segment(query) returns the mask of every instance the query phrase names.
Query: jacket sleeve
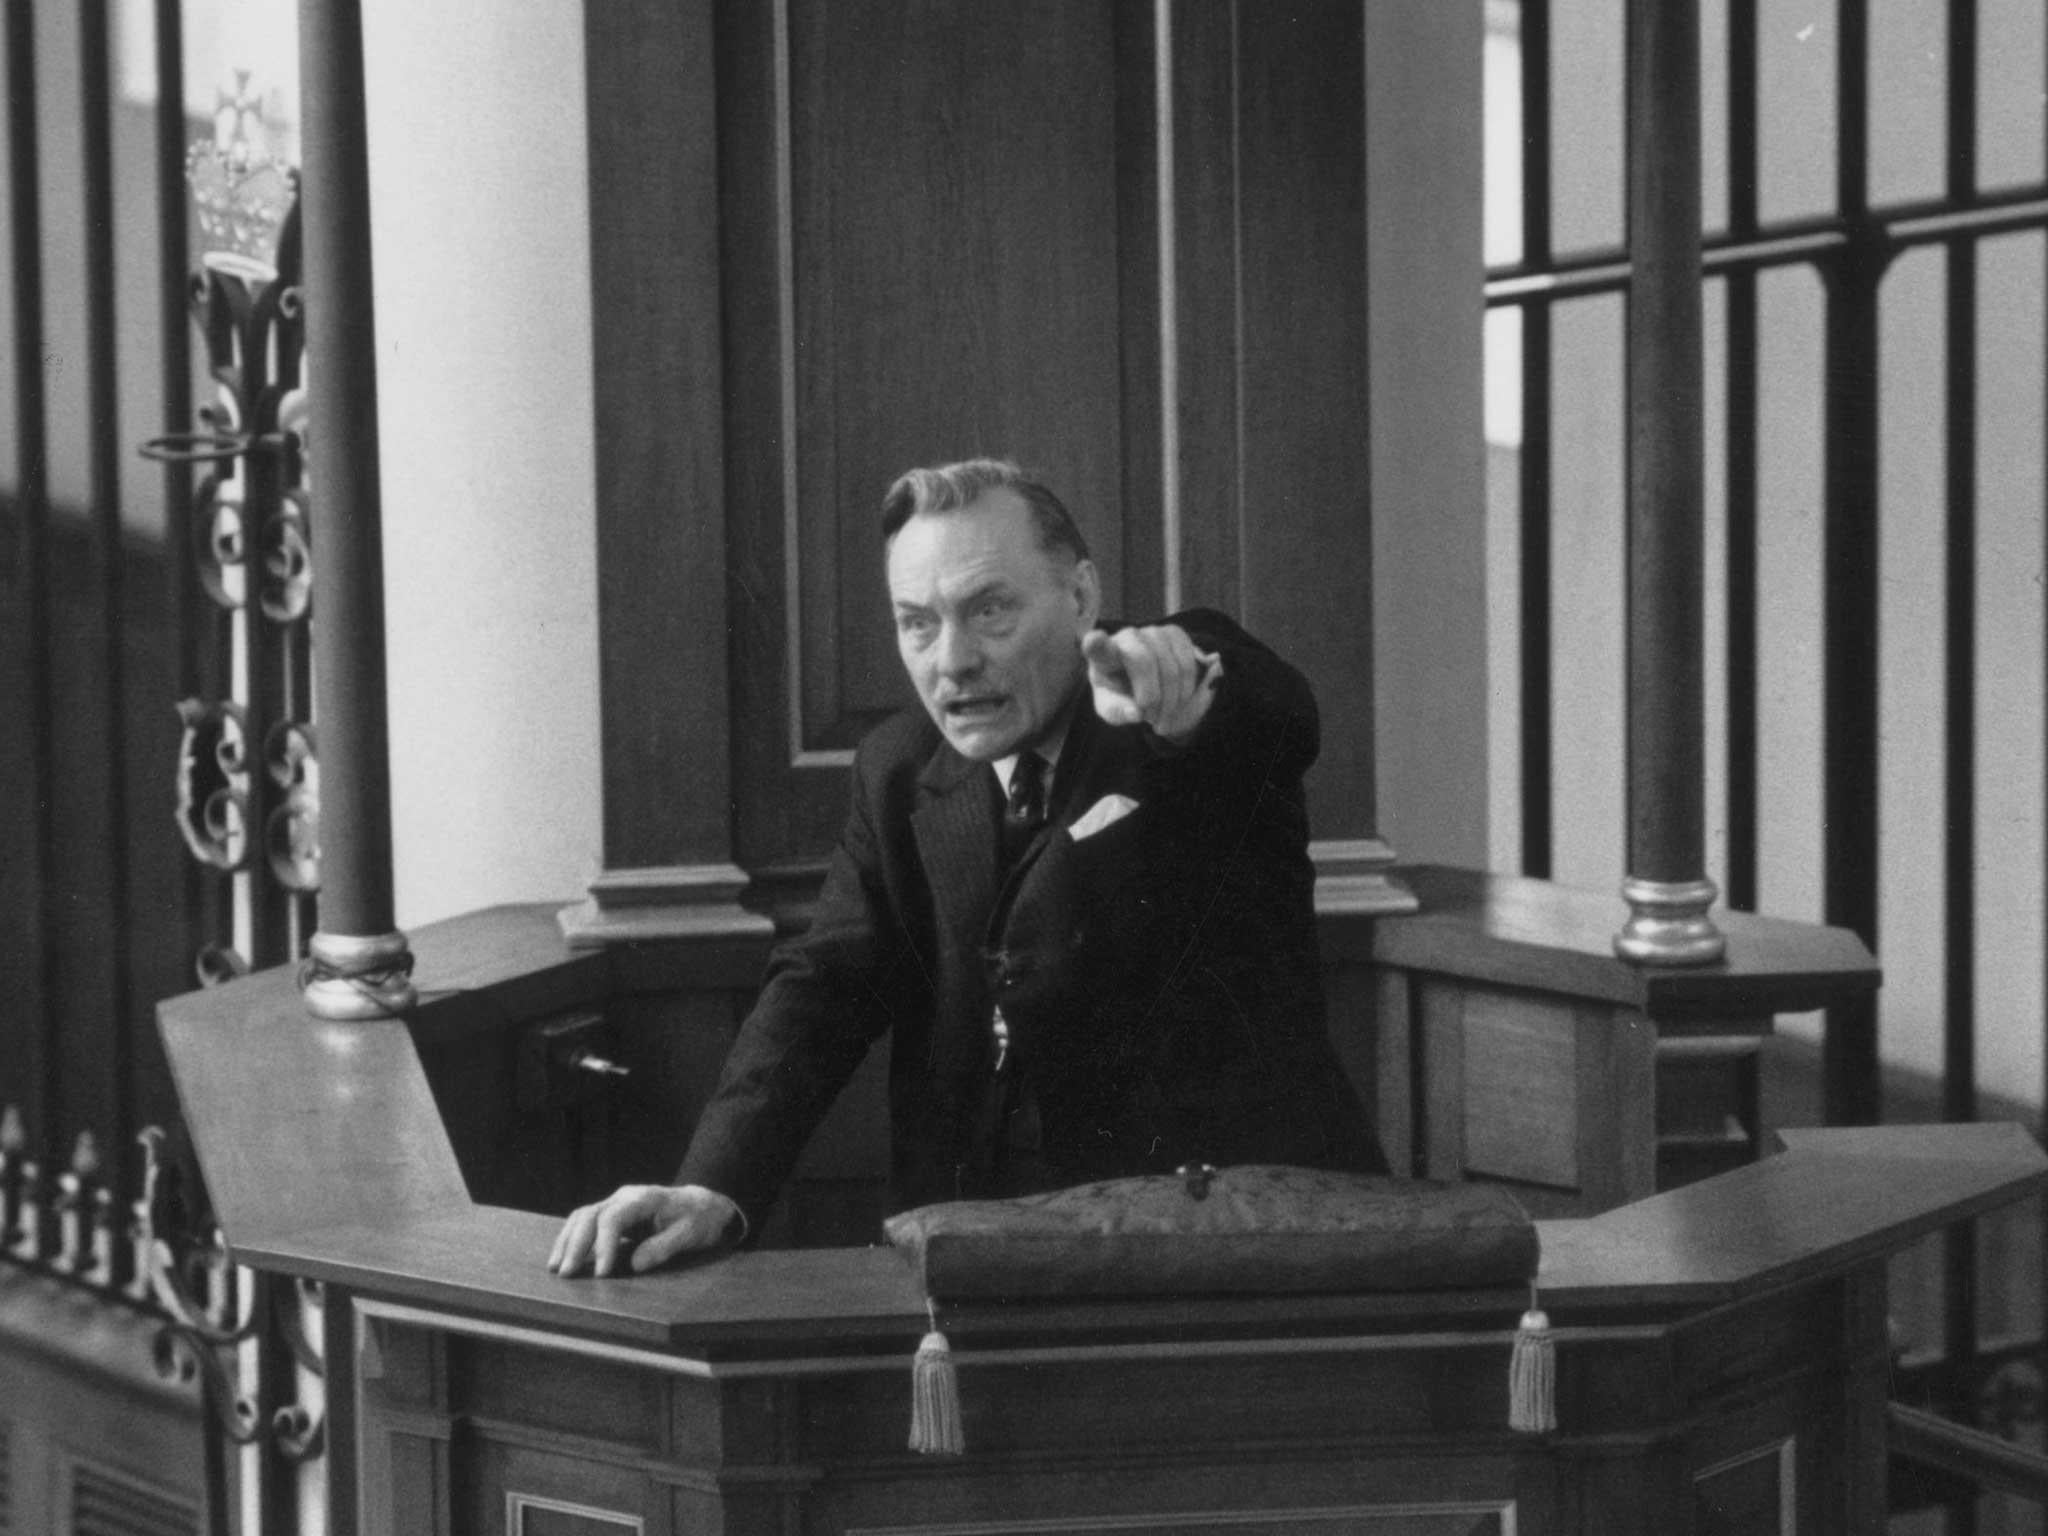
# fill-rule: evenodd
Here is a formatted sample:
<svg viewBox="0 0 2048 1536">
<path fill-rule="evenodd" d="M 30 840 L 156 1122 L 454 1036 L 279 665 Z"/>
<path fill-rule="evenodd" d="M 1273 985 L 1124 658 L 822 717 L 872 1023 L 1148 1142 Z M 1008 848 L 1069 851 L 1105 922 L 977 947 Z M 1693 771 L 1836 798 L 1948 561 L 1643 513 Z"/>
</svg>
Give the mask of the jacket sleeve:
<svg viewBox="0 0 2048 1536">
<path fill-rule="evenodd" d="M 806 930 L 781 942 L 771 959 L 762 991 L 735 1038 L 713 1096 L 700 1118 L 675 1181 L 716 1189 L 738 1203 L 750 1228 L 757 1231 L 812 1132 L 876 1039 L 892 1025 L 894 1000 L 906 995 L 897 974 L 918 964 L 905 931 L 883 894 L 871 764 L 856 762 L 853 803 Z"/>
<path fill-rule="evenodd" d="M 1178 750 L 1250 788 L 1298 782 L 1317 757 L 1320 746 L 1320 714 L 1311 687 L 1300 672 L 1220 612 L 1193 608 L 1160 621 L 1181 627 L 1200 649 L 1220 657 L 1223 675 L 1215 698 L 1193 738 Z"/>
</svg>

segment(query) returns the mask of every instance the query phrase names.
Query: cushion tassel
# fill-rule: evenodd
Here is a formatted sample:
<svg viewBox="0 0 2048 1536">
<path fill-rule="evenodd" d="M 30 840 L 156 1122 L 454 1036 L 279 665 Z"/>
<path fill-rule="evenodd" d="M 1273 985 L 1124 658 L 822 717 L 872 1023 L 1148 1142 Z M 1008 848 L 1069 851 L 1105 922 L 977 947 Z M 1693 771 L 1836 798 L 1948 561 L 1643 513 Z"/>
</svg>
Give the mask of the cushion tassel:
<svg viewBox="0 0 2048 1536">
<path fill-rule="evenodd" d="M 964 1431 L 957 1376 L 948 1340 L 938 1327 L 935 1308 L 928 1299 L 931 1328 L 921 1341 L 913 1365 L 913 1410 L 908 1449 L 918 1453 L 958 1455 L 965 1452 Z"/>
<path fill-rule="evenodd" d="M 1512 1430 L 1527 1433 L 1543 1433 L 1556 1429 L 1555 1397 L 1555 1344 L 1547 1315 L 1538 1307 L 1536 1293 L 1532 1286 L 1529 1309 L 1522 1315 L 1513 1344 L 1510 1365 L 1509 1425 Z"/>
</svg>

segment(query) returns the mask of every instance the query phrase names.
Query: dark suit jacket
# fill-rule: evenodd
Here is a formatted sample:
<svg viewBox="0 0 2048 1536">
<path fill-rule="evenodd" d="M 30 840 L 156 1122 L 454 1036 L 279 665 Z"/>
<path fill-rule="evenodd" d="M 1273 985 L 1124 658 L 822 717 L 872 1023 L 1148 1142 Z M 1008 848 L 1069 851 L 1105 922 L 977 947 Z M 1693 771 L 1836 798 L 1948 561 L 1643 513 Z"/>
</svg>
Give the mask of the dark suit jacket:
<svg viewBox="0 0 2048 1536">
<path fill-rule="evenodd" d="M 1005 878 L 998 878 L 1000 797 L 992 768 L 959 757 L 920 709 L 897 716 L 866 737 L 856 755 L 850 814 L 807 930 L 778 947 L 759 1001 L 742 1027 L 677 1178 L 728 1193 L 758 1223 L 822 1114 L 876 1038 L 891 1034 L 892 1195 L 896 1205 L 1020 1190 L 987 1186 L 993 1008 L 999 1004 L 1012 1035 L 1012 1061 L 1036 1100 L 1044 1148 L 1036 1182 L 1060 1184 L 1207 1163 L 1266 1161 L 1379 1170 L 1382 1156 L 1329 1043 L 1315 934 L 1302 777 L 1318 750 L 1317 708 L 1303 678 L 1220 614 L 1197 610 L 1171 619 L 1223 661 L 1222 685 L 1194 739 L 1174 749 L 1141 730 L 1103 725 L 1083 690 L 1055 771 L 1048 824 Z M 1112 792 L 1136 800 L 1138 809 L 1077 843 L 1066 829 Z"/>
</svg>

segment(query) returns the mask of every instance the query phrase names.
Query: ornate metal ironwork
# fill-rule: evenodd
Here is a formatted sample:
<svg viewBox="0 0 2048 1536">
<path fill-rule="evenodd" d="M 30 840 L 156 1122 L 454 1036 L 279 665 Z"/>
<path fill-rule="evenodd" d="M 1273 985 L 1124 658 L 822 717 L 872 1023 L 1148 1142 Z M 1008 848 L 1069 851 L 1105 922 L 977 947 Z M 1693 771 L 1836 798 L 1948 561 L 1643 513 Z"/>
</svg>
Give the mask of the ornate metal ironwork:
<svg viewBox="0 0 2048 1536">
<path fill-rule="evenodd" d="M 282 795 L 265 822 L 265 845 L 273 878 L 287 890 L 303 893 L 317 892 L 319 880 L 317 757 L 313 727 L 282 720 L 273 725 L 265 744 L 266 770 Z"/>
<path fill-rule="evenodd" d="M 299 959 L 314 925 L 310 899 L 319 886 L 318 781 L 310 714 L 311 500 L 304 484 L 302 445 L 306 414 L 297 173 L 277 157 L 259 96 L 245 75 L 220 96 L 212 139 L 193 145 L 186 166 L 206 250 L 187 292 L 215 391 L 190 432 L 168 434 L 143 445 L 146 456 L 205 466 L 189 511 L 187 546 L 201 586 L 224 619 L 234 696 L 186 699 L 177 706 L 184 729 L 179 755 L 177 825 L 193 858 L 233 881 L 221 910 L 234 931 L 214 934 L 194 959 L 202 984 Z"/>
<path fill-rule="evenodd" d="M 234 702 L 186 699 L 176 706 L 184 729 L 179 748 L 177 826 L 193 856 L 213 868 L 231 872 L 243 868 L 247 860 L 250 792 L 243 710 Z"/>
</svg>

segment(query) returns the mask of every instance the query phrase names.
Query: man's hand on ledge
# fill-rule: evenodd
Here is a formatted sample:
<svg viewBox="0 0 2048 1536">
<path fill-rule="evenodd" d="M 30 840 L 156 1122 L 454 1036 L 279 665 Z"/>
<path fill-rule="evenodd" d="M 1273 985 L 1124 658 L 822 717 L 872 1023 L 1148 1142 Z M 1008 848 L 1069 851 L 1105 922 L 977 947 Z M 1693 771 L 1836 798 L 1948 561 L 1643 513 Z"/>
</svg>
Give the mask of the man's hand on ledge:
<svg viewBox="0 0 2048 1536">
<path fill-rule="evenodd" d="M 613 1274 L 620 1255 L 630 1246 L 630 1270 L 643 1273 L 681 1254 L 718 1247 L 739 1227 L 740 1211 L 730 1198 L 699 1185 L 674 1186 L 626 1185 L 599 1203 L 572 1211 L 556 1239 L 547 1262 L 550 1270 L 565 1277 L 576 1275 L 594 1258 L 593 1273 L 600 1278 Z"/>
<path fill-rule="evenodd" d="M 1219 657 L 1201 651 L 1177 624 L 1122 629 L 1114 633 L 1094 629 L 1082 639 L 1096 714 L 1107 723 L 1116 726 L 1147 725 L 1161 738 L 1176 745 L 1188 741 L 1205 716 L 1222 673 Z"/>
</svg>

